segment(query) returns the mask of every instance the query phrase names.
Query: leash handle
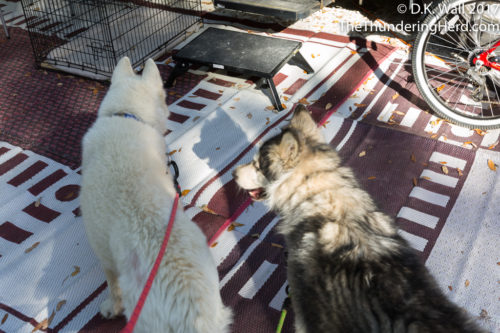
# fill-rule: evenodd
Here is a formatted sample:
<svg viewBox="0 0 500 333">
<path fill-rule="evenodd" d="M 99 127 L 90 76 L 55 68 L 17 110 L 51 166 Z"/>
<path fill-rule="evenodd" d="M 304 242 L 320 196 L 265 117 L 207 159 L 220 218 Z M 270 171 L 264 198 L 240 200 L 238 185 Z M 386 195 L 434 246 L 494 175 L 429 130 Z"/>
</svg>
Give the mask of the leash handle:
<svg viewBox="0 0 500 333">
<path fill-rule="evenodd" d="M 179 194 L 177 193 L 174 201 L 171 213 L 168 224 L 166 229 L 164 238 L 159 252 L 142 292 L 131 316 L 127 324 L 119 333 L 132 333 L 146 300 L 150 290 L 155 277 L 157 273 L 166 249 L 170 235 L 174 222 L 177 210 L 179 198 Z"/>
</svg>

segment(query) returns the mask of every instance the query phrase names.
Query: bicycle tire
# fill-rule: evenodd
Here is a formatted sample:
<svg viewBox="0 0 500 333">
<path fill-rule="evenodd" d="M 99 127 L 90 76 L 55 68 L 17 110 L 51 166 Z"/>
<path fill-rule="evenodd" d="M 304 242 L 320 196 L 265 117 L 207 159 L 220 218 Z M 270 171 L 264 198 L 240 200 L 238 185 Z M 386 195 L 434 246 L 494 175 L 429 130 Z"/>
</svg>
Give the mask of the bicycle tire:
<svg viewBox="0 0 500 333">
<path fill-rule="evenodd" d="M 478 128 L 483 130 L 500 128 L 500 115 L 490 118 L 483 118 L 468 116 L 460 113 L 444 104 L 436 95 L 428 83 L 428 79 L 424 67 L 426 44 L 432 33 L 431 29 L 426 28 L 437 23 L 454 8 L 458 8 L 467 4 L 481 2 L 470 0 L 445 0 L 445 1 L 435 4 L 427 16 L 422 23 L 423 28 L 418 33 L 413 46 L 411 57 L 413 75 L 418 89 L 421 95 L 430 107 L 438 116 L 456 124 L 469 128 L 474 129 Z M 500 0 L 488 0 L 488 2 L 500 5 Z"/>
</svg>

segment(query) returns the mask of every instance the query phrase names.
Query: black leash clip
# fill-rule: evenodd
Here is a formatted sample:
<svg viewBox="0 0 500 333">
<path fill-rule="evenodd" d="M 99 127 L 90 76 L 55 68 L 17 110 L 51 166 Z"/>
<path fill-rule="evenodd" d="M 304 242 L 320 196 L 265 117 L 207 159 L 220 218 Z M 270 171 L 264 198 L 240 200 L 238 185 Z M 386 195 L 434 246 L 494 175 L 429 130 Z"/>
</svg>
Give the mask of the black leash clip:
<svg viewBox="0 0 500 333">
<path fill-rule="evenodd" d="M 168 156 L 169 162 L 168 160 L 168 165 L 169 167 L 172 166 L 174 170 L 174 176 L 173 178 L 174 184 L 176 191 L 179 195 L 180 196 L 182 195 L 181 188 L 178 182 L 179 172 L 178 166 L 177 165 L 175 161 L 174 161 L 169 157 Z"/>
</svg>

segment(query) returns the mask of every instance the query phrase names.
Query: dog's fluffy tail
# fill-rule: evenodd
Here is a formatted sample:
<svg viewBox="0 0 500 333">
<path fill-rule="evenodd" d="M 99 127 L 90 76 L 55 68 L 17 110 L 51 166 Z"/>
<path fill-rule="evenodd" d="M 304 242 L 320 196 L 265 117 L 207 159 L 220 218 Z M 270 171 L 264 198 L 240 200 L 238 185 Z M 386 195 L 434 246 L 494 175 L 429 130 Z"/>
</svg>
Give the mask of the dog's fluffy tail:
<svg viewBox="0 0 500 333">
<path fill-rule="evenodd" d="M 231 325 L 233 321 L 233 314 L 232 310 L 228 307 L 227 306 L 223 306 L 219 312 L 217 319 L 220 328 L 221 327 L 222 328 L 221 332 L 225 333 L 229 333 L 231 328 Z"/>
</svg>

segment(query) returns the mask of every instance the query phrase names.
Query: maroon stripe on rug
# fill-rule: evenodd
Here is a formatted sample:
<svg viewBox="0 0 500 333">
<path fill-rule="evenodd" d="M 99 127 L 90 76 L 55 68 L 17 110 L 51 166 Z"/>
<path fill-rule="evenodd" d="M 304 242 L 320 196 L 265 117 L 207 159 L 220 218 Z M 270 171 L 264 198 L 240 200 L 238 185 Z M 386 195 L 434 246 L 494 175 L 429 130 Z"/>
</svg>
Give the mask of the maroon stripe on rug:
<svg viewBox="0 0 500 333">
<path fill-rule="evenodd" d="M 284 94 L 291 95 L 295 94 L 308 80 L 302 78 L 298 78 L 284 93 Z"/>
<path fill-rule="evenodd" d="M 207 105 L 203 104 L 196 103 L 186 100 L 182 100 L 181 102 L 177 103 L 177 105 L 182 107 L 199 111 L 205 107 Z"/>
<path fill-rule="evenodd" d="M 339 80 L 311 106 L 312 116 L 321 125 L 353 94 L 355 90 L 359 88 L 363 83 L 383 61 L 389 57 L 396 49 L 392 48 L 390 52 L 384 54 L 383 52 L 368 52 L 363 55 L 340 80 Z M 327 110 L 325 110 L 328 104 L 333 105 Z M 327 79 L 335 73 L 334 70 Z M 311 92 L 307 95 L 310 96 Z M 362 78 L 360 80 L 356 78 Z M 346 61 L 351 58 L 349 57 Z"/>
<path fill-rule="evenodd" d="M 39 29 L 39 31 L 43 31 L 44 32 L 49 30 L 63 23 L 61 22 L 55 22 L 51 24 L 50 24 Z"/>
<path fill-rule="evenodd" d="M 18 244 L 22 243 L 25 240 L 30 237 L 33 233 L 18 227 L 12 223 L 7 221 L 0 225 L 0 237 L 8 241 Z"/>
<path fill-rule="evenodd" d="M 37 161 L 21 173 L 7 182 L 9 184 L 16 187 L 22 184 L 28 180 L 30 179 L 41 171 L 48 166 L 48 164 L 42 161 Z"/>
<path fill-rule="evenodd" d="M 0 304 L 0 309 L 14 316 L 20 320 L 24 322 L 28 323 L 35 327 L 39 324 L 34 318 L 27 316 L 20 312 L 12 308 L 5 304 L 1 303 Z M 51 329 L 47 329 L 41 328 L 38 330 L 46 332 L 50 330 Z"/>
<path fill-rule="evenodd" d="M 188 119 L 190 118 L 189 116 L 178 114 L 180 113 L 174 113 L 176 112 L 169 111 L 169 115 L 168 120 L 180 123 L 182 124 L 183 123 Z M 171 131 L 170 132 L 166 134 L 168 135 Z"/>
<path fill-rule="evenodd" d="M 193 94 L 194 95 L 209 99 L 214 100 L 216 100 L 222 96 L 222 94 L 213 92 L 203 89 L 199 88 L 201 89 L 197 89 Z"/>
<path fill-rule="evenodd" d="M 218 214 L 222 216 L 229 217 L 233 215 L 234 213 L 249 197 L 247 193 L 239 188 L 234 179 L 232 179 L 222 186 L 211 198 L 207 205 L 209 209 L 213 210 Z M 229 201 L 228 198 L 232 198 Z"/>
<path fill-rule="evenodd" d="M 0 176 L 4 175 L 4 174 L 17 166 L 29 157 L 25 154 L 23 153 L 18 153 L 18 154 L 14 156 L 0 165 Z"/>
<path fill-rule="evenodd" d="M 429 236 L 433 234 L 435 232 L 434 229 L 419 224 L 402 218 L 398 218 L 396 222 L 397 226 L 401 229 L 408 232 L 409 233 L 420 237 L 428 240 Z"/>
<path fill-rule="evenodd" d="M 78 29 L 72 32 L 65 35 L 64 37 L 68 39 L 70 39 L 87 30 L 89 29 L 87 28 L 82 28 Z"/>
<path fill-rule="evenodd" d="M 47 22 L 51 20 L 48 19 L 44 19 L 44 20 L 37 21 L 37 22 L 30 23 L 29 22 L 28 27 L 31 28 L 35 27 L 39 25 Z"/>
<path fill-rule="evenodd" d="M 99 312 L 94 315 L 78 332 L 81 333 L 110 333 L 114 332 L 117 333 L 121 331 L 121 329 L 125 327 L 127 323 L 125 315 L 123 316 L 111 319 L 106 319 Z"/>
<path fill-rule="evenodd" d="M 39 220 L 44 222 L 49 223 L 60 215 L 62 214 L 38 202 L 33 202 L 33 203 L 23 209 L 23 213 L 24 212 L 33 217 Z"/>
<path fill-rule="evenodd" d="M 285 80 L 288 76 L 282 73 L 279 73 L 273 77 L 273 81 L 276 86 L 277 86 Z"/>
<path fill-rule="evenodd" d="M 274 128 L 289 116 L 293 112 L 294 108 L 293 108 L 285 114 L 285 115 L 269 126 L 259 135 L 238 155 L 227 165 L 223 169 L 204 184 L 193 197 L 191 201 L 186 207 L 186 209 L 190 208 L 196 205 L 196 202 L 203 191 L 209 186 L 217 179 L 228 171 L 244 156 L 252 149 L 261 138 L 267 134 L 270 130 Z"/>
<path fill-rule="evenodd" d="M 286 34 L 290 34 L 294 35 L 307 37 L 309 38 L 315 36 L 316 34 L 314 31 L 304 30 L 295 29 L 291 28 L 287 28 L 281 31 L 281 32 Z"/>
<path fill-rule="evenodd" d="M 0 147 L 0 156 L 9 151 L 10 151 L 10 149 L 5 147 Z"/>
<path fill-rule="evenodd" d="M 66 171 L 65 173 L 61 168 L 50 175 L 31 187 L 31 188 L 27 190 L 34 195 L 38 195 L 52 185 L 67 175 Z"/>
<path fill-rule="evenodd" d="M 62 329 L 72 320 L 87 306 L 100 294 L 105 290 L 107 286 L 107 282 L 104 282 L 90 295 L 62 320 L 58 323 L 58 325 L 54 327 L 52 331 L 55 333 L 59 332 Z"/>
<path fill-rule="evenodd" d="M 18 16 L 12 18 L 8 20 L 6 20 L 6 23 L 10 23 L 16 20 L 25 17 L 22 15 Z"/>
<path fill-rule="evenodd" d="M 224 87 L 232 87 L 236 85 L 236 83 L 234 82 L 229 81 L 220 79 L 218 78 L 211 78 L 211 79 L 207 81 L 210 83 Z"/>
<path fill-rule="evenodd" d="M 60 201 L 67 202 L 71 201 L 77 198 L 80 190 L 80 186 L 75 184 L 71 184 L 62 187 L 56 191 L 55 195 L 56 199 Z"/>
<path fill-rule="evenodd" d="M 273 212 L 268 212 L 261 217 L 248 232 L 243 238 L 241 238 L 237 244 L 219 265 L 218 268 L 220 279 L 223 279 L 226 275 L 234 266 L 241 257 L 250 246 L 252 244 L 256 241 L 256 238 L 251 237 L 250 235 L 261 234 L 267 226 L 276 216 Z"/>
</svg>

